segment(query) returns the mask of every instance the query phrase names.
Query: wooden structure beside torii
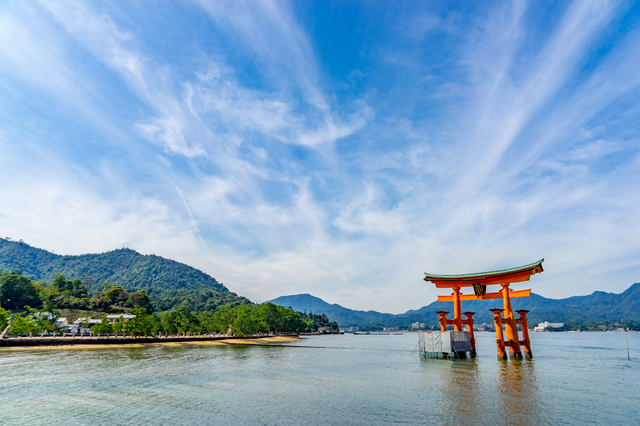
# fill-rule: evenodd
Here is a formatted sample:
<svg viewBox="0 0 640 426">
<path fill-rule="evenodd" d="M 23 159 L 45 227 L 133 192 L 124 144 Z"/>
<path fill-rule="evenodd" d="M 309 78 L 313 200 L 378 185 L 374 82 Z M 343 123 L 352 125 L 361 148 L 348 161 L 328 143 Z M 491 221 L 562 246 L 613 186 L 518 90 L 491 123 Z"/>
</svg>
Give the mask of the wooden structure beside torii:
<svg viewBox="0 0 640 426">
<path fill-rule="evenodd" d="M 461 301 L 493 299 L 503 299 L 503 309 L 492 309 L 496 331 L 496 341 L 499 359 L 507 359 L 506 349 L 508 345 L 511 358 L 522 359 L 521 345 L 524 346 L 526 358 L 531 358 L 532 354 L 528 331 L 526 315 L 529 311 L 525 310 L 516 311 L 520 317 L 516 319 L 509 300 L 514 297 L 530 297 L 531 289 L 514 291 L 509 288 L 510 284 L 518 282 L 528 281 L 532 275 L 543 272 L 542 265 L 544 258 L 536 262 L 519 267 L 489 272 L 457 275 L 438 275 L 426 273 L 424 280 L 435 284 L 437 288 L 449 288 L 453 290 L 453 294 L 446 296 L 438 296 L 438 302 L 454 302 L 454 319 L 446 319 L 447 311 L 438 311 L 441 330 L 446 331 L 447 325 L 453 325 L 455 331 L 461 331 L 464 324 L 471 335 L 473 349 L 472 357 L 475 353 L 475 341 L 473 331 L 473 312 L 461 313 Z M 486 288 L 491 285 L 498 285 L 502 287 L 500 291 L 491 293 L 486 292 Z M 465 287 L 472 287 L 475 294 L 461 294 L 460 290 Z M 519 339 L 517 324 L 521 324 L 523 341 Z M 506 332 L 506 341 L 503 334 L 503 324 Z M 463 314 L 467 319 L 462 319 Z"/>
</svg>

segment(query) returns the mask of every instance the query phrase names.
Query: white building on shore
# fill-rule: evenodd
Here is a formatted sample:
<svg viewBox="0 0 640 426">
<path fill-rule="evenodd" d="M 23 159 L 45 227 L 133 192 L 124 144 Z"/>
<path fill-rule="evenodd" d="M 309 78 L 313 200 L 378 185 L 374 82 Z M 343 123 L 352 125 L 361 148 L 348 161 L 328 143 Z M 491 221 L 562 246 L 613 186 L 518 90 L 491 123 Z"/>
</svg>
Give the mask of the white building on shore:
<svg viewBox="0 0 640 426">
<path fill-rule="evenodd" d="M 71 324 L 70 332 L 79 332 L 83 334 L 90 332 L 93 326 L 97 324 L 101 323 L 101 319 L 83 318 L 79 318 Z"/>
<path fill-rule="evenodd" d="M 546 321 L 544 322 L 538 323 L 538 326 L 534 327 L 534 332 L 539 332 L 546 331 L 547 328 L 560 328 L 564 326 L 564 323 L 551 323 Z"/>
<path fill-rule="evenodd" d="M 119 317 L 121 319 L 123 323 L 128 321 L 136 317 L 137 316 L 129 313 L 123 313 L 119 314 L 107 315 L 107 317 L 108 325 L 113 326 Z"/>
</svg>

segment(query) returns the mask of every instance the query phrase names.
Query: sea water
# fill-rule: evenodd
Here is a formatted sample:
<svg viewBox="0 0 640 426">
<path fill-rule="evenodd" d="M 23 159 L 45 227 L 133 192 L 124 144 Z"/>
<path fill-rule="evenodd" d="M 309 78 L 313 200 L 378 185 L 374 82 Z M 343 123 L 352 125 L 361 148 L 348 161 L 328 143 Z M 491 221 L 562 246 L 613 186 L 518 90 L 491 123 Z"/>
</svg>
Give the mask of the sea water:
<svg viewBox="0 0 640 426">
<path fill-rule="evenodd" d="M 0 425 L 162 425 L 243 424 L 285 425 L 328 424 L 342 425 L 403 424 L 470 425 L 518 424 L 527 425 L 640 424 L 640 333 L 532 333 L 533 361 L 497 361 L 495 354 L 495 335 L 491 333 L 477 333 L 478 357 L 474 360 L 444 360 L 420 358 L 415 350 L 418 338 L 416 332 L 402 335 L 356 335 L 316 336 L 277 346 L 230 346 L 6 350 L 0 352 Z M 626 339 L 628 339 L 631 361 L 627 359 Z"/>
</svg>

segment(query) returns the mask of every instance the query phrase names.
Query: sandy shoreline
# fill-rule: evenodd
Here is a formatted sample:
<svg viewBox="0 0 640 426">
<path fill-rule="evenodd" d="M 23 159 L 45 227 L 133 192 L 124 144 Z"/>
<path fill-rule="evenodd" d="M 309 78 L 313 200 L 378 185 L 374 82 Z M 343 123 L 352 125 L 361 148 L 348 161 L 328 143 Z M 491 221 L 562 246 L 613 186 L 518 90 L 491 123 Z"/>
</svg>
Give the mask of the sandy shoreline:
<svg viewBox="0 0 640 426">
<path fill-rule="evenodd" d="M 299 340 L 299 338 L 294 336 L 270 336 L 272 337 L 250 338 L 236 338 L 228 340 L 224 339 L 216 340 L 195 340 L 189 341 L 187 340 L 178 342 L 174 341 L 165 342 L 135 343 L 83 344 L 81 343 L 50 346 L 45 345 L 31 346 L 18 346 L 0 347 L 0 351 L 48 350 L 96 349 L 115 348 L 133 348 L 156 347 L 178 347 L 201 346 L 232 346 L 255 345 L 263 345 L 266 343 L 276 343 Z"/>
</svg>

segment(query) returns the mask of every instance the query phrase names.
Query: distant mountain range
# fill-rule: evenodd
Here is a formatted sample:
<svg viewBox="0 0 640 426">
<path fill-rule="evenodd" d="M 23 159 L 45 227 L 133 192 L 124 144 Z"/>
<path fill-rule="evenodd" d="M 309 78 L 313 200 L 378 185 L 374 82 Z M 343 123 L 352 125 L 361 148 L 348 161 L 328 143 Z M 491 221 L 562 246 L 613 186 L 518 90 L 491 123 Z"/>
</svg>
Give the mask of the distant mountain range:
<svg viewBox="0 0 640 426">
<path fill-rule="evenodd" d="M 103 289 L 101 283 L 108 282 L 113 285 L 119 285 L 128 290 L 140 289 L 179 290 L 211 289 L 221 293 L 229 291 L 225 286 L 209 275 L 188 265 L 158 256 L 140 254 L 133 250 L 125 248 L 98 254 L 71 255 L 65 256 L 52 253 L 45 250 L 33 247 L 23 242 L 0 238 L 0 272 L 5 271 L 22 270 L 24 275 L 35 281 L 43 280 L 49 282 L 56 273 L 63 273 L 68 280 L 84 277 L 91 277 L 96 280 L 90 287 L 91 292 Z"/>
<path fill-rule="evenodd" d="M 640 320 L 640 283 L 635 283 L 623 293 L 617 294 L 598 291 L 586 296 L 576 296 L 563 299 L 549 299 L 533 293 L 531 297 L 512 299 L 512 309 L 529 309 L 528 320 L 532 324 L 544 321 L 557 322 L 580 321 L 600 321 L 622 319 Z M 435 312 L 441 310 L 453 311 L 453 304 L 449 302 L 435 302 L 416 310 L 410 310 L 402 314 L 392 314 L 373 311 L 361 311 L 349 309 L 336 304 L 330 304 L 310 294 L 301 294 L 279 297 L 269 302 L 302 312 L 306 310 L 315 314 L 325 314 L 342 327 L 377 325 L 390 327 L 407 325 L 417 322 L 433 325 L 438 323 L 438 316 Z M 502 300 L 462 301 L 462 310 L 477 312 L 473 319 L 477 323 L 493 323 L 492 315 L 489 309 L 502 306 Z"/>
</svg>

